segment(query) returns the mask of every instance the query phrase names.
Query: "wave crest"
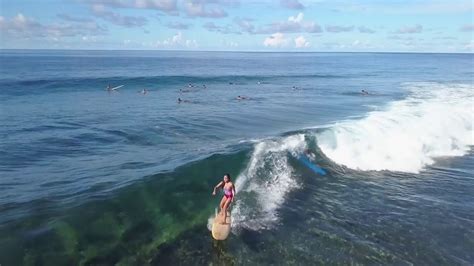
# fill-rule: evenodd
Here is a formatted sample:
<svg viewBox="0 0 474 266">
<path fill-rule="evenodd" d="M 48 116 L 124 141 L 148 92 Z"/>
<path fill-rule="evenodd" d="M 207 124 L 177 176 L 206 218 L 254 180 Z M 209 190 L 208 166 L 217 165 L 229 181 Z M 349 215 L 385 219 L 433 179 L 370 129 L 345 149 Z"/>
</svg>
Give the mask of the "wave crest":
<svg viewBox="0 0 474 266">
<path fill-rule="evenodd" d="M 254 149 L 247 167 L 237 178 L 235 184 L 237 192 L 235 206 L 232 207 L 232 229 L 235 234 L 244 228 L 251 230 L 259 230 L 268 228 L 275 224 L 278 220 L 277 210 L 284 201 L 286 194 L 300 185 L 294 177 L 294 171 L 288 161 L 288 152 L 302 151 L 306 146 L 304 134 L 298 134 L 275 140 L 264 140 L 255 144 Z M 207 221 L 209 229 L 213 220 L 212 217 Z"/>
<path fill-rule="evenodd" d="M 474 122 L 473 113 L 474 92 L 472 85 L 460 84 L 447 85 L 438 83 L 411 83 L 405 85 L 410 93 L 408 98 L 390 103 L 385 110 L 370 112 L 367 117 L 360 120 L 342 122 L 324 131 L 317 134 L 318 143 L 323 153 L 333 161 L 353 169 L 364 170 L 385 170 L 409 172 L 417 173 L 426 166 L 434 163 L 434 158 L 444 156 L 460 156 L 465 154 L 473 143 L 473 126 Z"/>
</svg>

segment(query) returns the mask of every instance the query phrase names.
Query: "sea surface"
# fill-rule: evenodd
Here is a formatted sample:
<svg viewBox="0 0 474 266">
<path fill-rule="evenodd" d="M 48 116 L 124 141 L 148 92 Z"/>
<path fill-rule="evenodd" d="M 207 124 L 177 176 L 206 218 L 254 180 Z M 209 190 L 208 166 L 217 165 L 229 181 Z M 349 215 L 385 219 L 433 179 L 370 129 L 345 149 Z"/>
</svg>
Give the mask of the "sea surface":
<svg viewBox="0 0 474 266">
<path fill-rule="evenodd" d="M 0 50 L 0 265 L 304 265 L 325 264 L 474 265 L 474 54 L 336 53 L 249 53 L 225 52 L 6 50 Z M 221 195 L 213 197 L 211 189 L 229 172 L 238 190 L 232 208 L 232 233 L 226 241 L 213 241 L 209 229 Z M 315 173 L 298 159 L 307 152 L 312 155 L 311 161 L 324 169 L 327 175 Z M 123 86 L 116 90 L 106 90 L 110 86 Z"/>
</svg>

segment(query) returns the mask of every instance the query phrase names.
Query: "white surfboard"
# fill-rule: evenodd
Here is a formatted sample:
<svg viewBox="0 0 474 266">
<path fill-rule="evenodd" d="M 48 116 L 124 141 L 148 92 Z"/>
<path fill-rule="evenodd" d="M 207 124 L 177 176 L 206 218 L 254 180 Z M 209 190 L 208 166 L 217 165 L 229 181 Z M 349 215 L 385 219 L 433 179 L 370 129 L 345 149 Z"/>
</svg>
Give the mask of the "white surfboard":
<svg viewBox="0 0 474 266">
<path fill-rule="evenodd" d="M 109 89 L 105 89 L 108 90 L 112 91 L 117 90 L 125 85 L 120 85 Z"/>
<path fill-rule="evenodd" d="M 222 217 L 216 215 L 213 222 L 212 227 L 212 235 L 215 240 L 225 240 L 228 236 L 231 230 L 231 215 L 229 211 L 227 211 L 227 215 L 225 223 L 221 224 L 222 218 Z"/>
</svg>

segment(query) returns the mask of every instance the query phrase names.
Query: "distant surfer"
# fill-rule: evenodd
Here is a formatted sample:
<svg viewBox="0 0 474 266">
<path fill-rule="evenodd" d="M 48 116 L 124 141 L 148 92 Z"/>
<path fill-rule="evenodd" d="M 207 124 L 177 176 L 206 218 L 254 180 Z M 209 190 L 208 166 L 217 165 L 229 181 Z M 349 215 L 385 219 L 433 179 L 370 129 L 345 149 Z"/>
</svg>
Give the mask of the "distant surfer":
<svg viewBox="0 0 474 266">
<path fill-rule="evenodd" d="M 320 165 L 316 164 L 316 156 L 314 152 L 313 152 L 309 149 L 305 149 L 303 154 L 296 154 L 294 155 L 290 153 L 290 155 L 297 159 L 299 162 L 311 170 L 315 173 L 321 175 L 326 175 L 326 172 Z"/>
<path fill-rule="evenodd" d="M 246 96 L 241 96 L 239 95 L 235 98 L 240 101 L 241 100 L 246 100 L 250 99 Z"/>
<path fill-rule="evenodd" d="M 214 196 L 216 195 L 216 191 L 217 189 L 222 187 L 224 192 L 224 195 L 220 203 L 220 214 L 218 215 L 222 216 L 221 224 L 225 224 L 225 223 L 227 216 L 227 210 L 230 204 L 233 202 L 235 194 L 235 187 L 231 180 L 230 174 L 226 173 L 223 178 L 223 181 L 220 182 L 214 187 L 212 195 Z"/>
<path fill-rule="evenodd" d="M 111 91 L 115 91 L 124 86 L 124 85 L 117 86 L 113 87 L 109 84 L 108 85 L 106 88 L 106 90 L 110 92 Z"/>
<path fill-rule="evenodd" d="M 192 102 L 188 100 L 184 100 L 180 98 L 177 99 L 177 103 L 180 103 L 178 104 L 183 103 L 190 103 Z"/>
<path fill-rule="evenodd" d="M 305 149 L 304 154 L 305 152 L 305 155 L 313 160 L 317 159 L 316 158 L 316 155 L 309 149 Z"/>
<path fill-rule="evenodd" d="M 106 89 L 106 90 L 110 92 L 110 91 L 114 91 L 115 89 L 115 87 L 112 87 L 109 83 Z"/>
<path fill-rule="evenodd" d="M 144 89 L 140 92 L 143 94 L 147 94 L 148 92 L 148 90 L 146 89 Z"/>
<path fill-rule="evenodd" d="M 363 95 L 369 95 L 369 92 L 363 89 L 361 91 L 362 96 Z"/>
</svg>

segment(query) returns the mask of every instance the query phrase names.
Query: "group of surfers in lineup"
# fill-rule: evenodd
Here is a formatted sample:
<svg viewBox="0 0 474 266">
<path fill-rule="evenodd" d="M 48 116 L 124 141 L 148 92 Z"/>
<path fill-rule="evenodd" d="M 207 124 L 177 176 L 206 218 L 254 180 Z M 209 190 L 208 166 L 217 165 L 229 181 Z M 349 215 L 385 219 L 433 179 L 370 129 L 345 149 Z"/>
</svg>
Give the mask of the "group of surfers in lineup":
<svg viewBox="0 0 474 266">
<path fill-rule="evenodd" d="M 124 85 L 116 86 L 114 87 L 109 84 L 108 85 L 106 88 L 107 91 L 110 92 L 116 91 Z M 236 98 L 236 100 L 248 100 L 251 98 L 250 97 L 238 95 Z M 192 101 L 186 100 L 184 100 L 179 97 L 177 100 L 177 103 L 189 103 Z M 191 90 L 187 89 L 180 89 L 179 91 L 180 93 L 184 93 L 191 92 Z M 144 95 L 148 93 L 148 91 L 147 89 L 143 89 L 138 93 L 144 94 Z M 196 88 L 198 87 L 191 83 L 189 85 L 188 83 L 188 88 Z M 205 84 L 204 85 L 203 83 L 202 88 L 206 89 L 207 88 Z M 231 82 L 229 82 L 229 84 L 234 84 Z"/>
<path fill-rule="evenodd" d="M 249 100 L 250 98 L 250 97 L 238 95 L 235 99 L 240 101 L 241 100 Z M 184 100 L 179 97 L 177 100 L 178 103 L 188 103 L 192 101 L 186 100 Z M 189 89 L 180 89 L 179 91 L 180 93 L 184 93 L 191 92 L 191 90 Z M 199 87 L 191 83 L 189 83 L 188 86 L 188 88 L 199 88 Z M 206 89 L 207 88 L 205 84 L 203 84 L 202 87 L 204 89 Z M 229 82 L 230 86 L 231 85 L 235 84 L 233 82 Z M 260 84 L 260 83 L 261 82 L 257 83 Z"/>
<path fill-rule="evenodd" d="M 122 87 L 124 85 L 113 87 L 109 84 L 106 88 L 106 90 L 110 92 L 118 90 L 118 88 Z M 250 97 L 238 95 L 235 99 L 239 101 L 242 100 L 248 100 L 251 98 Z M 177 100 L 177 103 L 189 103 L 192 102 L 188 100 L 184 100 L 179 97 Z M 363 96 L 369 95 L 369 92 L 363 89 L 362 88 L 361 93 Z M 144 95 L 148 93 L 148 89 L 143 89 L 139 92 Z M 182 93 L 190 92 L 190 90 L 186 89 L 180 89 L 179 92 Z M 192 83 L 188 84 L 188 88 L 193 88 L 197 87 L 193 84 Z M 295 90 L 301 89 L 293 85 L 292 89 Z M 202 88 L 206 89 L 207 88 L 205 84 L 204 85 L 203 83 Z M 229 82 L 230 85 L 234 84 L 235 83 Z M 257 83 L 260 84 L 260 82 Z"/>
</svg>

